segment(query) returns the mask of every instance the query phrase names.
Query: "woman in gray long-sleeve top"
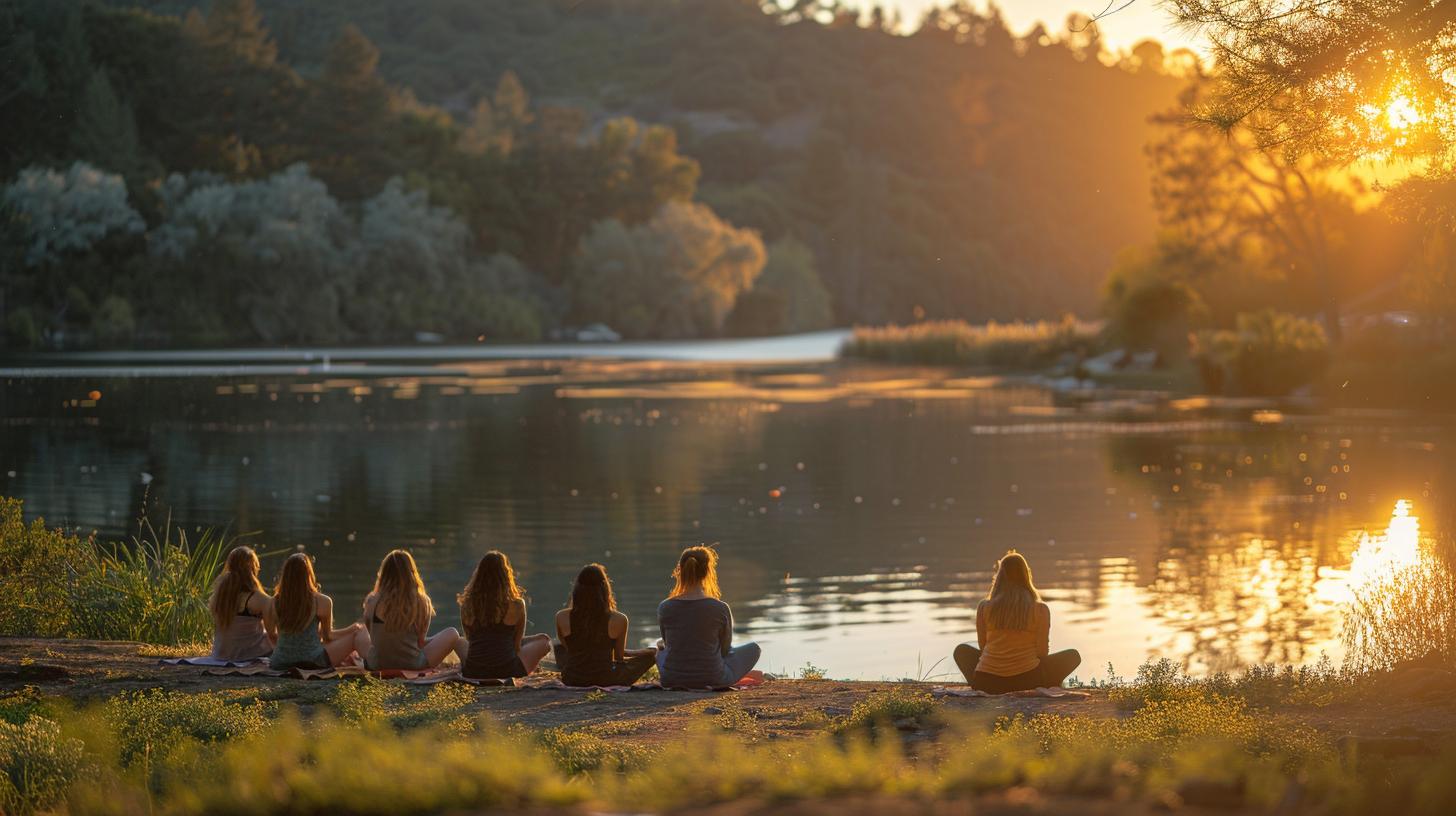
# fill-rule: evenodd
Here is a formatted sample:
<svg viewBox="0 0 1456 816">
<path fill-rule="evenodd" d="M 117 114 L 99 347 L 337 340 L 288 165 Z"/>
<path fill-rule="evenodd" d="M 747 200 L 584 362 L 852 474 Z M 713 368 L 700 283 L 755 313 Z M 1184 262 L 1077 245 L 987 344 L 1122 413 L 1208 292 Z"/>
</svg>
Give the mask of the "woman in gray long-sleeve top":
<svg viewBox="0 0 1456 816">
<path fill-rule="evenodd" d="M 709 547 L 699 545 L 684 549 L 674 573 L 675 585 L 668 598 L 659 605 L 658 614 L 662 640 L 657 657 L 662 686 L 688 688 L 720 688 L 734 685 L 752 670 L 760 656 L 760 647 L 753 641 L 733 647 L 733 620 L 730 607 L 721 600 L 716 575 L 717 553 Z"/>
</svg>

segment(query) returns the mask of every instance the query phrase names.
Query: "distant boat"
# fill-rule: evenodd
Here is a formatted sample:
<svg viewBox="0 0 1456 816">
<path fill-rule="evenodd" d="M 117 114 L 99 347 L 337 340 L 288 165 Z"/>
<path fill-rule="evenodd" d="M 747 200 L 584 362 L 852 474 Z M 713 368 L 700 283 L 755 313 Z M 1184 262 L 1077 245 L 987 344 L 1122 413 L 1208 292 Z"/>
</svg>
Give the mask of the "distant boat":
<svg viewBox="0 0 1456 816">
<path fill-rule="evenodd" d="M 622 341 L 621 335 L 602 323 L 593 323 L 577 331 L 575 337 L 578 342 L 605 343 L 614 343 Z"/>
</svg>

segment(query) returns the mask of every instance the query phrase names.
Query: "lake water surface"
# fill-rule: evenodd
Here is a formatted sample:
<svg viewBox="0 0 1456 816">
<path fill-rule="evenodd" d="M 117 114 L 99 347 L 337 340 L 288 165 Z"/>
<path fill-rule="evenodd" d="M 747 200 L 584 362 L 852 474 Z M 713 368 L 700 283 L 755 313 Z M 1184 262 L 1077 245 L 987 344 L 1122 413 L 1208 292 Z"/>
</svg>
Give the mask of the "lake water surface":
<svg viewBox="0 0 1456 816">
<path fill-rule="evenodd" d="M 385 353 L 358 365 L 337 351 L 327 364 L 300 356 L 208 363 L 167 358 L 116 370 L 102 357 L 85 368 L 0 371 L 0 489 L 52 523 L 123 538 L 141 513 L 187 526 L 230 525 L 267 553 L 308 550 L 340 610 L 356 610 L 382 554 L 398 546 L 414 551 L 445 624 L 457 622 L 454 594 L 487 548 L 507 551 L 532 599 L 532 630 L 545 630 L 583 562 L 607 564 L 636 641 L 656 638 L 653 614 L 682 545 L 716 543 L 740 635 L 763 644 L 765 669 L 795 671 L 810 662 L 836 677 L 876 679 L 945 675 L 954 643 L 974 638 L 973 610 L 997 557 L 1013 546 L 1027 555 L 1053 612 L 1052 648 L 1079 647 L 1083 679 L 1104 675 L 1108 663 L 1128 675 L 1147 657 L 1172 657 L 1196 672 L 1339 657 L 1339 607 L 1348 590 L 1350 558 L 1365 532 L 1382 534 L 1405 499 L 1391 535 L 1415 536 L 1413 518 L 1437 506 L 1453 428 L 1445 418 L 1391 414 L 1306 414 L 1112 395 L 1073 399 L 1043 388 L 941 371 L 793 361 L 794 353 L 739 364 L 699 355 L 641 354 L 642 359 L 421 359 Z M 279 561 L 264 560 L 269 581 Z"/>
</svg>

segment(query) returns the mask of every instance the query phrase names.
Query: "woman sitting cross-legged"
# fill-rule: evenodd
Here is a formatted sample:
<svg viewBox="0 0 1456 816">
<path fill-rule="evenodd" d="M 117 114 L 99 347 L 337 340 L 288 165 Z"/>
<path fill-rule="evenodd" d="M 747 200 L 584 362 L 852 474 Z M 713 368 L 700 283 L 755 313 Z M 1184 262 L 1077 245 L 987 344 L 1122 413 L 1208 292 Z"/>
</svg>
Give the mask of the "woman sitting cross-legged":
<svg viewBox="0 0 1456 816">
<path fill-rule="evenodd" d="M 565 684 L 569 686 L 624 686 L 633 684 L 654 665 L 657 650 L 652 648 L 633 650 L 626 649 L 629 618 L 617 609 L 610 580 L 604 566 L 593 563 L 582 568 L 574 582 L 568 607 L 559 611 L 555 619 L 559 642 L 555 645 L 557 662 Z"/>
<path fill-rule="evenodd" d="M 274 645 L 263 626 L 263 617 L 268 607 L 269 598 L 259 580 L 259 560 L 251 547 L 239 546 L 229 552 L 223 569 L 214 581 L 209 605 L 214 624 L 214 634 L 211 656 L 219 660 L 244 663 L 266 657 L 273 651 Z"/>
<path fill-rule="evenodd" d="M 320 592 L 310 557 L 302 553 L 295 553 L 285 560 L 265 617 L 268 630 L 277 640 L 270 662 L 271 668 L 279 670 L 292 668 L 311 669 L 324 669 L 347 664 L 355 654 L 366 655 L 370 645 L 369 633 L 358 622 L 342 629 L 333 629 L 333 603 L 330 597 Z"/>
<path fill-rule="evenodd" d="M 469 643 L 468 653 L 463 661 L 462 676 L 472 679 L 501 679 L 525 677 L 534 671 L 550 649 L 550 637 L 545 633 L 524 636 L 527 618 L 525 597 L 517 584 L 509 561 L 505 554 L 494 550 L 484 555 L 478 563 L 468 583 L 457 599 Z"/>
<path fill-rule="evenodd" d="M 469 645 L 454 627 L 448 627 L 432 636 L 427 636 L 429 624 L 436 613 L 424 586 L 414 559 L 406 550 L 393 550 L 385 557 L 380 566 L 373 589 L 365 599 L 363 611 L 371 642 L 365 664 L 371 671 L 392 670 L 420 670 L 437 667 L 452 650 L 463 660 Z"/>
<path fill-rule="evenodd" d="M 1031 571 L 1025 558 L 1012 550 L 999 560 L 988 597 L 978 605 L 976 614 L 977 646 L 962 643 L 954 649 L 954 660 L 972 687 L 993 694 L 1060 686 L 1081 662 L 1080 654 L 1073 648 L 1049 654 L 1050 609 L 1041 599 L 1032 581 Z"/>
<path fill-rule="evenodd" d="M 675 585 L 668 598 L 659 605 L 658 616 L 662 638 L 657 656 L 662 686 L 681 688 L 721 688 L 735 685 L 750 672 L 760 657 L 760 647 L 753 641 L 733 647 L 733 619 L 730 607 L 720 599 L 717 577 L 717 553 L 711 548 L 699 545 L 684 550 L 674 571 Z"/>
</svg>

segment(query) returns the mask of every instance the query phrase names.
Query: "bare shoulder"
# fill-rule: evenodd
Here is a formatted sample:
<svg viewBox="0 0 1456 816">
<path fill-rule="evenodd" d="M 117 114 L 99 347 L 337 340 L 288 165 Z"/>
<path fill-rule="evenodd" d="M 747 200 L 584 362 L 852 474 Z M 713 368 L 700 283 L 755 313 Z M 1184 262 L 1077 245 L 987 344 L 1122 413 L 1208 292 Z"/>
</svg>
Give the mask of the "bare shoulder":
<svg viewBox="0 0 1456 816">
<path fill-rule="evenodd" d="M 502 622 L 512 625 L 515 625 L 526 621 L 527 607 L 526 600 L 522 597 L 513 600 Z"/>
<path fill-rule="evenodd" d="M 315 593 L 316 606 L 321 611 L 332 610 L 333 602 L 331 597 L 321 592 Z"/>
<path fill-rule="evenodd" d="M 1035 606 L 1035 610 L 1036 614 L 1039 618 L 1049 620 L 1051 613 L 1049 606 L 1044 602 L 1038 601 Z"/>
<path fill-rule="evenodd" d="M 627 631 L 629 624 L 629 619 L 627 615 L 617 610 L 613 610 L 608 617 L 607 627 L 609 636 L 614 638 L 619 637 Z"/>
</svg>

